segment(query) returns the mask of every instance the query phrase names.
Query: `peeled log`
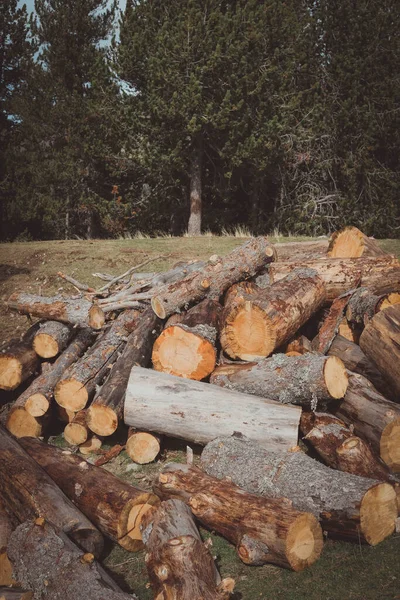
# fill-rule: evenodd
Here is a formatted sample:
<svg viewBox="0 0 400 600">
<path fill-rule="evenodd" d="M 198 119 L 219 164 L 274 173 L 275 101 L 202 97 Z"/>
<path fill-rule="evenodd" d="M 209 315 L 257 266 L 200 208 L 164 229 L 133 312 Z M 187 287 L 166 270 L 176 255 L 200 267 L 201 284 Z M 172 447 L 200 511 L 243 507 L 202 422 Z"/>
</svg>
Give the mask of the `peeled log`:
<svg viewBox="0 0 400 600">
<path fill-rule="evenodd" d="M 101 308 L 84 297 L 76 298 L 70 298 L 61 296 L 47 297 L 40 296 L 24 293 L 15 293 L 8 300 L 7 305 L 11 310 L 15 310 L 21 313 L 48 320 L 54 320 L 82 327 L 91 327 L 94 329 L 101 329 L 105 322 L 105 317 Z"/>
<path fill-rule="evenodd" d="M 0 389 L 11 391 L 17 388 L 24 381 L 30 377 L 36 370 L 39 364 L 39 360 L 36 352 L 32 349 L 31 344 L 24 341 L 21 342 L 13 340 L 9 345 L 0 352 Z"/>
<path fill-rule="evenodd" d="M 88 328 L 79 331 L 74 339 L 67 348 L 51 367 L 34 380 L 30 386 L 21 394 L 13 405 L 9 413 L 6 424 L 7 429 L 16 437 L 22 437 L 27 436 L 38 437 L 42 435 L 44 422 L 42 418 L 48 413 L 53 394 L 54 388 L 68 367 L 78 360 L 92 342 L 94 337 L 93 332 Z"/>
<path fill-rule="evenodd" d="M 259 237 L 251 240 L 237 248 L 223 258 L 218 258 L 209 261 L 204 268 L 190 274 L 180 281 L 164 286 L 152 297 L 151 304 L 154 311 L 161 320 L 179 311 L 182 307 L 206 298 L 217 299 L 232 285 L 238 281 L 253 277 L 275 258 L 275 252 L 273 248 L 265 237 Z"/>
<path fill-rule="evenodd" d="M 54 447 L 32 438 L 23 438 L 20 442 L 26 451 L 46 472 L 75 505 L 107 536 L 118 543 L 128 551 L 137 551 L 143 547 L 139 526 L 143 516 L 153 505 L 158 503 L 158 498 L 152 494 L 132 486 L 118 478 L 109 472 L 93 465 L 71 452 Z"/>
<path fill-rule="evenodd" d="M 56 356 L 65 349 L 71 336 L 71 329 L 66 324 L 56 321 L 48 321 L 41 324 L 39 329 L 34 338 L 33 343 L 33 348 L 40 357 L 45 358 L 52 358 Z"/>
<path fill-rule="evenodd" d="M 84 554 L 61 532 L 56 530 L 48 523 L 39 518 L 36 522 L 26 522 L 19 526 L 10 538 L 9 551 L 17 578 L 23 585 L 34 590 L 36 599 L 44 600 L 135 600 L 135 596 L 123 593 L 117 585 L 95 559 L 92 554 Z"/>
<path fill-rule="evenodd" d="M 83 410 L 76 413 L 72 419 L 66 426 L 64 430 L 64 439 L 71 445 L 80 445 L 86 442 L 88 438 L 89 434 L 89 429 L 87 425 L 87 410 Z"/>
<path fill-rule="evenodd" d="M 298 269 L 281 281 L 257 292 L 249 294 L 248 298 L 243 294 L 243 301 L 233 303 L 231 310 L 223 312 L 225 318 L 221 338 L 221 344 L 225 352 L 232 358 L 237 358 L 250 361 L 263 358 L 269 355 L 278 347 L 293 336 L 297 331 L 318 309 L 325 300 L 325 288 L 324 283 L 316 271 L 309 269 Z"/>
<path fill-rule="evenodd" d="M 313 260 L 305 262 L 274 262 L 269 268 L 271 283 L 279 281 L 298 268 L 314 269 L 326 285 L 326 302 L 330 302 L 347 292 L 360 286 L 371 288 L 377 294 L 384 294 L 387 290 L 396 292 L 400 284 L 400 262 L 394 257 L 387 255 L 382 257 L 345 259 L 337 258 Z"/>
<path fill-rule="evenodd" d="M 77 509 L 56 484 L 45 472 L 6 431 L 0 428 L 0 473 L 2 481 L 1 499 L 7 511 L 20 522 L 40 516 L 47 519 L 70 536 L 83 549 L 97 556 L 101 554 L 103 547 L 103 539 L 100 533 L 84 515 Z M 26 440 L 33 440 L 33 438 L 22 438 Z"/>
<path fill-rule="evenodd" d="M 392 485 L 334 470 L 327 467 L 314 460 L 301 451 L 273 453 L 266 450 L 256 443 L 247 439 L 234 436 L 228 438 L 218 438 L 209 443 L 202 454 L 201 465 L 209 474 L 222 479 L 228 477 L 237 485 L 249 492 L 263 496 L 288 498 L 296 509 L 310 512 L 320 519 L 322 526 L 331 536 L 359 543 L 361 540 L 374 546 L 393 533 L 398 512 L 396 494 Z"/>
<path fill-rule="evenodd" d="M 147 464 L 153 462 L 160 452 L 160 438 L 150 433 L 137 431 L 130 427 L 128 434 L 128 437 L 126 445 L 126 452 L 133 461 L 138 464 Z"/>
<path fill-rule="evenodd" d="M 174 498 L 183 500 L 191 509 L 196 518 L 207 528 L 217 532 L 235 545 L 239 556 L 246 564 L 258 565 L 270 563 L 300 571 L 314 563 L 319 558 L 323 544 L 321 528 L 313 515 L 295 510 L 286 498 L 267 498 L 250 494 L 226 480 L 222 481 L 208 475 L 197 468 L 182 464 L 170 463 L 165 466 L 155 482 L 154 489 L 163 499 Z"/>
<path fill-rule="evenodd" d="M 142 537 L 146 547 L 147 553 L 145 558 L 150 580 L 155 598 L 175 600 L 228 600 L 235 584 L 232 579 L 226 579 L 222 582 L 212 556 L 201 539 L 190 510 L 184 502 L 175 499 L 163 502 L 157 507 L 146 513 L 141 524 Z"/>
<path fill-rule="evenodd" d="M 355 433 L 368 441 L 373 448 L 392 471 L 400 473 L 400 405 L 389 400 L 382 396 L 364 376 L 349 372 L 349 385 L 344 400 L 335 408 L 335 414 L 346 423 L 354 426 Z"/>
<path fill-rule="evenodd" d="M 230 435 L 237 431 L 260 442 L 263 446 L 273 448 L 291 448 L 297 444 L 298 431 L 301 409 L 295 406 L 283 405 L 273 401 L 251 395 L 235 392 L 200 382 L 180 378 L 148 369 L 133 367 L 126 392 L 124 415 L 125 423 L 137 429 L 159 433 L 201 444 L 205 444 L 222 433 Z"/>
<path fill-rule="evenodd" d="M 392 386 L 395 394 L 400 397 L 400 304 L 388 307 L 376 314 L 363 331 L 360 340 L 360 346 L 364 353 L 373 361 L 384 376 Z"/>
<path fill-rule="evenodd" d="M 329 241 L 329 246 L 327 251 L 327 255 L 332 258 L 355 258 L 371 256 L 381 256 L 387 254 L 385 251 L 380 248 L 376 240 L 368 237 L 357 228 L 350 226 L 342 229 L 333 233 Z"/>
<path fill-rule="evenodd" d="M 298 356 L 288 356 L 284 354 L 276 354 L 253 365 L 226 365 L 218 367 L 211 376 L 210 383 L 229 389 L 251 394 L 277 401 L 283 404 L 297 404 L 312 410 L 316 409 L 317 405 L 326 403 L 343 398 L 347 389 L 348 379 L 345 367 L 341 360 L 335 357 L 327 357 L 311 353 Z"/>
<path fill-rule="evenodd" d="M 125 392 L 133 365 L 147 367 L 150 361 L 153 344 L 161 328 L 161 322 L 150 308 L 137 316 L 133 330 L 129 336 L 124 350 L 114 365 L 108 378 L 88 409 L 87 422 L 90 430 L 99 435 L 108 436 L 115 432 L 122 417 Z"/>
<path fill-rule="evenodd" d="M 85 408 L 90 398 L 94 394 L 96 387 L 104 378 L 112 363 L 117 359 L 118 355 L 124 348 L 127 336 L 132 329 L 138 311 L 129 310 L 122 313 L 112 324 L 109 330 L 103 334 L 81 359 L 76 362 L 64 373 L 62 378 L 57 384 L 54 391 L 55 400 L 60 406 L 76 412 Z"/>
</svg>

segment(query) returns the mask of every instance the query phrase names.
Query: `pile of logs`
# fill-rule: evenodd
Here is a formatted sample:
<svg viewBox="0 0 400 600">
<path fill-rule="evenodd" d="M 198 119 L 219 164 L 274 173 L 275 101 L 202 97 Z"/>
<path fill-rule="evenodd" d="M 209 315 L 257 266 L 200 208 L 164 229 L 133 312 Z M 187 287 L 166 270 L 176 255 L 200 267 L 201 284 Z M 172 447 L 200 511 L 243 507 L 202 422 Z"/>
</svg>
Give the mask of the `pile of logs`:
<svg viewBox="0 0 400 600">
<path fill-rule="evenodd" d="M 400 527 L 400 263 L 357 229 L 350 226 L 334 234 L 329 241 L 271 245 L 265 237 L 254 238 L 226 256 L 177 265 L 165 273 L 137 273 L 149 260 L 117 277 L 97 274 L 108 283 L 96 290 L 64 274 L 58 274 L 75 286 L 75 296 L 46 298 L 17 292 L 8 300 L 8 308 L 38 319 L 20 340 L 13 340 L 0 349 L 0 389 L 19 396 L 2 409 L 0 432 L 0 598 L 99 598 L 99 590 L 107 589 L 107 598 L 127 598 L 97 562 L 103 551 L 103 535 L 130 551 L 146 548 L 145 560 L 155 599 L 229 599 L 235 581 L 221 578 L 208 548 L 202 542 L 195 521 L 234 543 L 239 558 L 248 565 L 275 564 L 298 572 L 313 564 L 321 555 L 324 532 L 333 538 L 376 545 Z M 98 466 L 125 449 L 133 461 L 142 465 L 156 460 L 169 437 L 204 446 L 199 465 L 174 463 L 162 465 L 151 492 L 134 487 Z M 68 450 L 45 443 L 57 420 L 62 421 Z M 102 455 L 102 441 L 127 426 L 126 443 Z M 100 454 L 95 465 L 79 455 Z"/>
</svg>

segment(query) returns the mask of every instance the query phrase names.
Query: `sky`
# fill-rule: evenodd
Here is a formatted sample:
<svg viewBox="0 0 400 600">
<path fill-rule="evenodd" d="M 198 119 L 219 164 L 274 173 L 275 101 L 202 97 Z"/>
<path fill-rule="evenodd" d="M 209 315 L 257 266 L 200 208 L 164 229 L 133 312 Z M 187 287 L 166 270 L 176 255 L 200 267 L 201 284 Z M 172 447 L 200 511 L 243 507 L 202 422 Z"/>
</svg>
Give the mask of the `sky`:
<svg viewBox="0 0 400 600">
<path fill-rule="evenodd" d="M 34 7 L 34 0 L 19 0 L 19 3 L 17 4 L 21 5 L 26 4 L 27 6 L 28 12 L 29 12 L 33 11 Z M 121 9 L 124 9 L 126 4 L 126 0 L 119 0 L 119 4 Z"/>
</svg>

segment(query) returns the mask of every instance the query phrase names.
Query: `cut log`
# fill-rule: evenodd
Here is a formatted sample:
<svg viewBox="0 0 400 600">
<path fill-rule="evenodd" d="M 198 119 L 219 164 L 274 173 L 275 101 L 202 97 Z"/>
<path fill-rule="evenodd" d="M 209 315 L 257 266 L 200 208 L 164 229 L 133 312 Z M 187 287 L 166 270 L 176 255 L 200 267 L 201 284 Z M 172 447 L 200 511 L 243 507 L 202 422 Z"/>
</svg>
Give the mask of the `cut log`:
<svg viewBox="0 0 400 600">
<path fill-rule="evenodd" d="M 0 351 L 0 389 L 11 391 L 15 389 L 35 372 L 39 364 L 39 360 L 37 354 L 32 348 L 31 344 L 25 341 L 21 341 L 12 340 L 10 344 Z"/>
<path fill-rule="evenodd" d="M 350 341 L 354 343 L 358 343 L 360 337 L 361 331 L 359 330 L 347 321 L 346 317 L 343 317 L 339 324 L 338 330 L 338 334 Z"/>
<path fill-rule="evenodd" d="M 84 297 L 78 298 L 69 298 L 61 296 L 47 297 L 40 296 L 24 293 L 15 293 L 9 299 L 7 303 L 7 307 L 20 313 L 48 320 L 54 320 L 82 327 L 91 327 L 94 329 L 101 329 L 105 322 L 105 317 L 101 308 Z"/>
<path fill-rule="evenodd" d="M 394 393 L 399 397 L 400 392 L 400 306 L 399 304 L 389 307 L 376 314 L 363 331 L 360 340 L 360 346 L 363 351 L 375 364 L 393 388 Z"/>
<path fill-rule="evenodd" d="M 337 335 L 333 340 L 327 355 L 339 357 L 341 359 L 348 370 L 362 375 L 368 379 L 378 391 L 391 400 L 392 391 L 390 386 L 376 366 L 363 352 L 360 347 L 356 344 L 339 335 Z"/>
<path fill-rule="evenodd" d="M 142 520 L 141 529 L 147 552 L 145 559 L 150 580 L 155 598 L 168 598 L 172 600 L 228 600 L 234 587 L 234 580 L 226 579 L 222 582 L 210 552 L 202 542 L 191 512 L 187 505 L 179 500 L 168 500 L 147 513 Z"/>
<path fill-rule="evenodd" d="M 235 432 L 240 432 L 268 447 L 290 448 L 297 444 L 298 427 L 301 411 L 299 407 L 285 405 L 251 395 L 238 393 L 205 383 L 188 380 L 148 369 L 133 367 L 126 392 L 124 415 L 125 423 L 141 431 L 145 430 L 183 439 L 196 443 L 205 444 L 223 431 L 230 435 Z"/>
<path fill-rule="evenodd" d="M 298 356 L 288 356 L 284 354 L 276 354 L 252 366 L 242 365 L 225 365 L 217 368 L 211 376 L 210 383 L 233 390 L 251 394 L 277 401 L 283 404 L 295 404 L 300 405 L 310 410 L 314 410 L 320 405 L 325 405 L 332 400 L 337 400 L 344 397 L 348 383 L 347 373 L 344 365 L 341 360 L 335 357 L 327 357 L 311 353 Z"/>
<path fill-rule="evenodd" d="M 395 258 L 388 255 L 383 257 L 354 259 L 343 259 L 337 258 L 312 260 L 305 263 L 289 262 L 278 262 L 271 264 L 269 269 L 271 284 L 279 281 L 298 268 L 315 269 L 326 285 L 326 303 L 330 302 L 347 292 L 360 286 L 371 288 L 378 294 L 385 294 L 388 287 L 390 292 L 395 291 L 400 291 L 400 262 Z"/>
<path fill-rule="evenodd" d="M 194 272 L 177 282 L 163 287 L 152 297 L 151 304 L 154 311 L 159 317 L 163 319 L 178 311 L 183 307 L 192 303 L 198 302 L 206 297 L 214 299 L 218 299 L 229 287 L 238 281 L 253 277 L 275 258 L 275 252 L 273 248 L 265 237 L 258 237 L 235 249 L 224 258 L 214 257 L 208 261 L 204 268 Z"/>
<path fill-rule="evenodd" d="M 221 338 L 221 344 L 225 352 L 231 357 L 249 361 L 256 360 L 268 356 L 275 349 L 292 337 L 303 324 L 313 315 L 325 300 L 325 284 L 315 271 L 308 269 L 298 269 L 293 273 L 277 283 L 255 294 L 251 293 L 248 298 L 244 297 L 244 301 L 234 302 L 231 310 L 223 312 L 225 318 Z"/>
<path fill-rule="evenodd" d="M 153 462 L 160 452 L 160 437 L 146 432 L 139 432 L 132 428 L 129 428 L 128 437 L 126 445 L 126 452 L 135 463 L 140 464 L 147 464 Z"/>
<path fill-rule="evenodd" d="M 137 551 L 143 547 L 139 525 L 144 514 L 154 505 L 158 503 L 158 498 L 152 494 L 131 486 L 107 471 L 89 463 L 80 457 L 67 451 L 54 447 L 32 438 L 22 438 L 20 442 L 26 451 L 45 471 L 79 509 L 107 536 L 118 543 L 124 548 L 131 551 Z"/>
<path fill-rule="evenodd" d="M 180 317 L 179 323 L 167 327 L 156 340 L 153 348 L 152 357 L 153 365 L 156 370 L 195 380 L 201 380 L 207 377 L 214 370 L 216 362 L 216 351 L 215 347 L 219 328 L 219 324 L 222 308 L 220 304 L 214 300 L 207 299 L 192 308 L 184 315 Z"/>
<path fill-rule="evenodd" d="M 42 436 L 46 422 L 43 418 L 47 414 L 49 410 L 54 388 L 68 367 L 78 360 L 94 339 L 93 331 L 88 328 L 79 331 L 76 337 L 62 354 L 55 362 L 50 369 L 43 373 L 33 381 L 31 385 L 21 394 L 13 405 L 9 413 L 6 424 L 7 429 L 16 437 L 21 437 L 28 436 L 37 437 Z"/>
<path fill-rule="evenodd" d="M 349 385 L 344 400 L 335 409 L 335 414 L 346 423 L 354 426 L 355 433 L 367 441 L 392 471 L 400 473 L 400 405 L 389 400 L 382 396 L 364 376 L 357 374 L 349 373 Z"/>
<path fill-rule="evenodd" d="M 92 554 L 83 554 L 67 536 L 60 531 L 56 531 L 51 525 L 39 518 L 36 522 L 26 522 L 19 526 L 10 538 L 9 551 L 18 581 L 23 585 L 34 590 L 36 598 L 43 600 L 133 600 L 137 597 L 123 593 L 117 585 L 95 559 Z"/>
<path fill-rule="evenodd" d="M 126 338 L 132 330 L 134 322 L 138 312 L 134 310 L 128 310 L 121 314 L 113 323 L 108 331 L 104 333 L 86 353 L 86 354 L 69 368 L 55 387 L 54 394 L 56 402 L 63 407 L 76 412 L 85 408 L 89 400 L 94 393 L 97 385 L 101 383 L 109 369 L 125 346 Z"/>
<path fill-rule="evenodd" d="M 33 596 L 33 592 L 19 588 L 15 588 L 3 587 L 0 586 L 0 600 L 32 600 Z"/>
<path fill-rule="evenodd" d="M 227 480 L 221 481 L 206 474 L 196 467 L 181 464 L 171 463 L 164 467 L 154 485 L 155 492 L 164 499 L 176 498 L 184 501 L 191 509 L 196 518 L 206 527 L 217 532 L 235 545 L 239 556 L 246 564 L 258 565 L 270 563 L 300 571 L 314 563 L 319 557 L 323 547 L 322 532 L 317 520 L 313 515 L 293 509 L 290 501 L 285 498 L 264 498 L 246 492 Z"/>
<path fill-rule="evenodd" d="M 321 239 L 316 241 L 290 242 L 274 243 L 274 247 L 276 251 L 278 261 L 296 261 L 314 258 L 326 258 L 329 242 L 327 239 Z"/>
<path fill-rule="evenodd" d="M 43 358 L 52 358 L 56 356 L 65 349 L 72 334 L 70 327 L 63 323 L 56 321 L 47 321 L 41 325 L 33 340 L 33 348 L 38 355 Z"/>
<path fill-rule="evenodd" d="M 323 320 L 318 330 L 318 334 L 314 339 L 312 343 L 312 348 L 316 351 L 326 354 L 330 348 L 334 339 L 338 332 L 343 319 L 344 312 L 349 300 L 349 296 L 341 297 L 334 300 L 326 316 Z"/>
<path fill-rule="evenodd" d="M 73 418 L 66 426 L 64 430 L 64 437 L 67 442 L 71 445 L 80 445 L 86 442 L 89 436 L 89 429 L 87 423 L 87 410 L 83 410 L 76 413 Z"/>
<path fill-rule="evenodd" d="M 386 255 L 385 251 L 380 248 L 376 240 L 368 237 L 356 227 L 350 226 L 333 233 L 329 241 L 329 246 L 327 252 L 328 256 L 332 258 L 355 258 L 373 256 L 371 257 Z"/>
<path fill-rule="evenodd" d="M 79 446 L 79 451 L 82 455 L 86 456 L 92 454 L 97 454 L 101 448 L 103 440 L 96 435 L 92 435 L 88 440 Z"/>
<path fill-rule="evenodd" d="M 102 436 L 108 436 L 115 432 L 122 417 L 125 392 L 131 370 L 134 365 L 147 367 L 150 361 L 153 344 L 161 328 L 161 322 L 154 314 L 150 308 L 137 317 L 133 330 L 130 334 L 123 352 L 114 365 L 108 378 L 95 398 L 88 410 L 87 422 L 90 429 L 95 433 Z"/>
<path fill-rule="evenodd" d="M 300 428 L 305 440 L 312 445 L 319 455 L 329 467 L 357 475 L 376 479 L 382 481 L 391 481 L 389 469 L 372 453 L 368 444 L 362 439 L 354 435 L 351 426 L 349 427 L 339 418 L 327 413 L 309 413 L 303 412 L 300 423 Z"/>
<path fill-rule="evenodd" d="M 396 494 L 392 485 L 331 469 L 314 460 L 301 451 L 273 453 L 261 448 L 259 444 L 244 438 L 233 437 L 227 438 L 218 438 L 209 443 L 202 454 L 201 461 L 202 466 L 209 474 L 219 478 L 229 477 L 232 481 L 248 492 L 270 497 L 283 497 L 289 499 L 296 509 L 310 512 L 319 518 L 323 527 L 331 536 L 358 543 L 362 541 L 375 545 L 393 533 L 398 512 Z"/>
<path fill-rule="evenodd" d="M 356 325 L 364 326 L 373 318 L 376 313 L 392 305 L 399 304 L 400 302 L 400 294 L 395 292 L 382 295 L 376 295 L 367 288 L 363 287 L 355 291 L 350 298 L 349 301 L 346 312 L 346 316 L 348 321 Z"/>
<path fill-rule="evenodd" d="M 84 515 L 79 511 L 45 472 L 4 429 L 0 428 L 0 473 L 2 481 L 2 500 L 6 510 L 20 522 L 40 516 L 44 517 L 66 533 L 83 549 L 97 556 L 101 554 L 103 547 L 103 539 L 100 533 Z M 26 440 L 33 440 L 33 438 L 22 438 Z"/>
</svg>

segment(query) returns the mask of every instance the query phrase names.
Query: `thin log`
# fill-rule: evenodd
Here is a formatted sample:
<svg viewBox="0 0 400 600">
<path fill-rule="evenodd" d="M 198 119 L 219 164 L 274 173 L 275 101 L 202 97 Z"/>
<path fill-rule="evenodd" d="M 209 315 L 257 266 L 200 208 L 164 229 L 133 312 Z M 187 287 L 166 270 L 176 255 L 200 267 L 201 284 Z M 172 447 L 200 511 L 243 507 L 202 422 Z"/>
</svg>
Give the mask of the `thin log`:
<svg viewBox="0 0 400 600">
<path fill-rule="evenodd" d="M 87 423 L 87 410 L 81 410 L 75 414 L 71 421 L 67 424 L 64 430 L 64 439 L 71 445 L 80 445 L 86 442 L 89 436 L 89 429 Z"/>
<path fill-rule="evenodd" d="M 312 344 L 310 340 L 306 336 L 301 334 L 298 334 L 291 338 L 284 348 L 286 355 L 290 352 L 295 352 L 299 355 L 302 355 L 312 351 Z"/>
<path fill-rule="evenodd" d="M 339 330 L 346 307 L 349 301 L 349 297 L 347 294 L 345 297 L 341 297 L 334 300 L 329 310 L 320 327 L 317 335 L 312 342 L 312 348 L 316 351 L 325 354 L 328 352 Z"/>
<path fill-rule="evenodd" d="M 133 428 L 129 428 L 126 446 L 126 452 L 135 463 L 140 464 L 147 464 L 153 462 L 160 452 L 160 437 L 150 433 L 137 431 Z"/>
<path fill-rule="evenodd" d="M 71 337 L 72 333 L 71 329 L 66 324 L 56 321 L 48 321 L 41 324 L 39 329 L 34 338 L 33 343 L 33 348 L 38 355 L 43 358 L 52 358 L 56 356 L 65 349 Z"/>
<path fill-rule="evenodd" d="M 103 440 L 95 435 L 93 435 L 88 438 L 88 440 L 79 446 L 79 451 L 82 455 L 87 456 L 93 454 L 98 454 L 101 448 Z"/>
<path fill-rule="evenodd" d="M 368 237 L 356 227 L 350 226 L 333 233 L 329 241 L 329 246 L 327 250 L 328 257 L 335 258 L 355 258 L 373 256 L 371 257 L 386 255 L 387 253 L 380 248 L 376 240 Z"/>
<path fill-rule="evenodd" d="M 80 291 L 88 292 L 91 293 L 95 292 L 94 288 L 80 282 L 74 278 L 68 275 L 63 273 L 61 271 L 57 273 L 57 276 L 72 284 L 72 285 Z"/>
</svg>

